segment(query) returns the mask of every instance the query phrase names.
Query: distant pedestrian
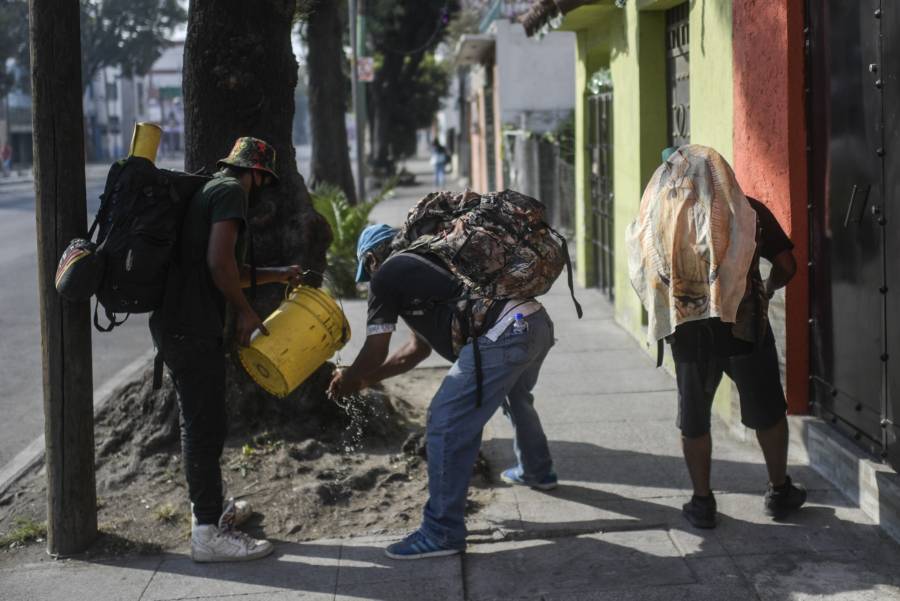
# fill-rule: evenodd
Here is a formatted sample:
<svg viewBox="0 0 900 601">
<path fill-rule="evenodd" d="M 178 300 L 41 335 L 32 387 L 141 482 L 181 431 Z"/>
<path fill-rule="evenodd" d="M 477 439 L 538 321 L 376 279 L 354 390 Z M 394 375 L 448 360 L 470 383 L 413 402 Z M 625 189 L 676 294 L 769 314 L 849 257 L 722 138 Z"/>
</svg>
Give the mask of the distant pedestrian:
<svg viewBox="0 0 900 601">
<path fill-rule="evenodd" d="M 442 189 L 445 183 L 445 176 L 447 164 L 449 160 L 449 156 L 445 147 L 436 139 L 432 142 L 431 157 L 431 164 L 434 170 L 435 186 L 438 191 Z"/>
<path fill-rule="evenodd" d="M 485 313 L 482 327 L 457 351 L 453 337 L 455 303 L 465 294 L 464 286 L 437 255 L 402 252 L 391 256 L 391 243 L 397 231 L 384 224 L 366 227 L 358 240 L 358 282 L 370 281 L 366 342 L 351 366 L 336 372 L 328 391 L 333 398 L 350 394 L 382 380 L 409 371 L 430 355 L 433 349 L 453 364 L 429 406 L 426 431 L 429 495 L 420 528 L 401 541 L 386 548 L 387 556 L 397 559 L 415 559 L 460 553 L 466 546 L 465 508 L 468 486 L 481 443 L 483 426 L 502 405 L 514 428 L 514 446 L 519 465 L 502 472 L 503 481 L 549 491 L 558 484 L 546 438 L 532 400 L 541 365 L 554 342 L 552 321 L 540 303 L 533 299 L 495 301 Z M 389 357 L 389 343 L 400 317 L 414 330 L 409 340 Z"/>
<path fill-rule="evenodd" d="M 162 308 L 151 315 L 150 325 L 156 345 L 174 378 L 181 412 L 183 462 L 192 509 L 191 557 L 197 562 L 242 561 L 262 557 L 272 552 L 273 544 L 264 540 L 255 540 L 233 528 L 239 518 L 237 505 L 231 500 L 223 509 L 223 490 L 220 461 L 227 433 L 225 395 L 226 362 L 223 335 L 226 301 L 237 310 L 235 333 L 238 345 L 247 346 L 255 330 L 267 335 L 261 320 L 249 303 L 241 289 L 250 285 L 250 268 L 243 263 L 247 243 L 247 205 L 256 202 L 259 190 L 277 181 L 274 149 L 260 139 L 239 138 L 229 156 L 219 161 L 220 170 L 189 202 L 182 231 L 179 260 L 172 268 Z M 257 268 L 258 283 L 295 282 L 300 277 L 300 266 Z"/>
<path fill-rule="evenodd" d="M 648 312 L 650 340 L 670 342 L 675 366 L 678 394 L 677 424 L 681 431 L 683 452 L 693 486 L 693 498 L 682 507 L 685 518 L 697 528 L 713 528 L 716 524 L 716 503 L 710 484 L 712 442 L 710 434 L 712 400 L 724 372 L 733 380 L 739 392 L 742 424 L 756 431 L 770 478 L 764 500 L 764 511 L 777 519 L 804 505 L 806 490 L 793 484 L 786 472 L 788 444 L 785 395 L 781 383 L 774 337 L 768 318 L 768 304 L 775 291 L 787 284 L 796 272 L 793 245 L 770 211 L 760 202 L 743 194 L 728 163 L 715 150 L 694 144 L 664 151 L 664 161 L 646 187 L 638 216 L 627 231 L 631 279 Z M 773 263 L 769 277 L 764 281 L 760 275 L 759 256 Z"/>
<path fill-rule="evenodd" d="M 11 173 L 13 150 L 8 141 L 0 148 L 0 165 L 2 169 L 4 177 L 8 177 Z"/>
</svg>

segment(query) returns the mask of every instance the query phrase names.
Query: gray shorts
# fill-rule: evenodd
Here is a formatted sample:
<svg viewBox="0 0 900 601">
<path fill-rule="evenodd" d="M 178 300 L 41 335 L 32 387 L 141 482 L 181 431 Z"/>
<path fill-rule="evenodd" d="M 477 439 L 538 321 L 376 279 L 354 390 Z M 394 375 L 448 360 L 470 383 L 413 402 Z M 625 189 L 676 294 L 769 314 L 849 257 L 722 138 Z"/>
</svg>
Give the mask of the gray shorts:
<svg viewBox="0 0 900 601">
<path fill-rule="evenodd" d="M 712 319 L 680 325 L 673 336 L 671 348 L 675 364 L 678 394 L 678 408 L 677 425 L 685 437 L 693 438 L 705 435 L 710 431 L 711 409 L 715 393 L 724 372 L 734 381 L 740 395 L 741 421 L 746 427 L 757 430 L 767 430 L 784 417 L 787 407 L 780 376 L 777 352 L 772 331 L 768 327 L 765 339 L 758 345 L 731 338 L 730 325 Z"/>
</svg>

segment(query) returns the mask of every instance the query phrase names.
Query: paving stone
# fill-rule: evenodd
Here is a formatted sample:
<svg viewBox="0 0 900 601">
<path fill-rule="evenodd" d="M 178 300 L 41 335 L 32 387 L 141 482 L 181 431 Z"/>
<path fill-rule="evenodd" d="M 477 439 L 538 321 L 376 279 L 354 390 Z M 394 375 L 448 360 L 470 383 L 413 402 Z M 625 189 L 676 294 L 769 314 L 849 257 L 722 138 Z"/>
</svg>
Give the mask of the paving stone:
<svg viewBox="0 0 900 601">
<path fill-rule="evenodd" d="M 714 423 L 713 441 L 712 486 L 715 491 L 757 493 L 764 494 L 768 480 L 768 475 L 761 452 L 755 440 L 747 442 L 735 440 L 717 419 Z M 661 421 L 644 421 L 634 428 L 641 440 L 640 447 L 654 457 L 655 461 L 662 463 L 667 470 L 679 474 L 679 480 L 685 488 L 691 488 L 681 449 L 680 434 L 675 426 Z M 833 489 L 832 485 L 809 466 L 792 464 L 787 471 L 795 480 L 810 489 L 825 490 Z"/>
<path fill-rule="evenodd" d="M 194 597 L 240 595 L 273 595 L 294 592 L 325 594 L 333 595 L 337 582 L 340 541 L 318 541 L 314 543 L 280 543 L 272 556 L 257 561 L 242 563 L 196 564 L 188 556 L 168 559 L 162 563 L 143 596 L 142 601 L 159 601 Z"/>
<path fill-rule="evenodd" d="M 72 562 L 62 562 L 29 569 L 5 570 L 0 575 L 0 601 L 70 601 L 74 599 L 99 599 L 102 593 L 104 601 L 137 601 L 152 578 L 157 567 L 161 561 L 158 557 L 134 561 L 102 563 Z"/>
<path fill-rule="evenodd" d="M 536 396 L 544 396 L 552 394 L 556 397 L 560 397 L 568 395 L 581 395 L 646 392 L 675 391 L 675 382 L 664 371 L 641 367 L 633 369 L 610 370 L 597 373 L 587 373 L 575 374 L 567 378 L 556 378 L 552 380 L 545 378 L 539 379 L 535 389 Z"/>
<path fill-rule="evenodd" d="M 603 534 L 545 540 L 536 540 L 473 546 L 465 557 L 466 588 L 471 601 L 493 599 L 514 599 L 555 595 L 560 600 L 571 594 L 634 587 L 636 582 L 646 586 L 657 586 L 694 583 L 693 575 L 664 531 L 642 531 L 636 532 Z"/>
<path fill-rule="evenodd" d="M 649 356 L 634 352 L 634 349 L 602 350 L 597 350 L 590 352 L 570 350 L 565 344 L 557 344 L 552 349 L 545 360 L 541 370 L 541 374 L 572 373 L 580 374 L 613 371 L 620 369 L 654 368 L 654 362 Z"/>
<path fill-rule="evenodd" d="M 270 592 L 254 594 L 230 594 L 230 593 L 207 596 L 178 597 L 164 600 L 165 601 L 282 601 L 333 601 L 335 592 L 282 591 L 278 592 Z"/>
<path fill-rule="evenodd" d="M 555 395 L 546 390 L 536 394 L 535 406 L 544 425 L 555 424 L 572 424 L 594 422 L 610 422 L 633 421 L 639 425 L 651 421 L 661 422 L 670 432 L 670 437 L 678 432 L 675 427 L 676 407 L 674 391 L 591 394 Z"/>
<path fill-rule="evenodd" d="M 334 601 L 358 601 L 365 600 L 402 601 L 422 601 L 426 600 L 445 601 L 464 601 L 465 597 L 462 578 L 435 578 L 431 576 L 423 577 L 422 571 L 430 570 L 431 563 L 436 560 L 427 559 L 428 566 L 423 566 L 421 561 L 405 562 L 415 564 L 420 572 L 419 577 L 411 580 L 357 583 L 345 585 L 339 585 Z"/>
<path fill-rule="evenodd" d="M 825 599 L 832 601 L 879 601 L 900 600 L 900 572 L 863 561 L 856 561 L 842 553 L 811 554 L 807 553 L 792 554 L 737 556 L 735 562 L 762 601 Z"/>
<path fill-rule="evenodd" d="M 836 493 L 825 491 L 811 491 L 807 506 L 783 521 L 777 523 L 763 513 L 762 495 L 734 494 L 717 494 L 719 521 L 716 529 L 705 531 L 694 529 L 684 520 L 675 523 L 670 535 L 685 555 L 727 554 L 734 556 L 753 554 L 774 554 L 796 552 L 852 551 L 865 547 L 874 542 L 873 526 L 861 511 L 857 510 L 841 517 L 837 515 L 834 506 Z M 655 499 L 658 504 L 671 505 L 675 511 L 685 499 Z"/>
<path fill-rule="evenodd" d="M 600 320 L 588 322 L 573 322 L 569 324 L 555 320 L 554 332 L 556 339 L 555 349 L 570 352 L 587 352 L 609 350 L 632 350 L 636 352 L 642 352 L 636 341 L 612 320 Z"/>
<path fill-rule="evenodd" d="M 519 505 L 515 499 L 515 494 L 510 487 L 508 491 L 507 501 L 495 501 L 483 508 L 473 517 L 467 518 L 466 523 L 470 538 L 474 535 L 480 538 L 486 536 L 490 538 L 493 531 L 521 531 L 523 527 L 521 522 Z"/>
<path fill-rule="evenodd" d="M 602 590 L 587 592 L 568 593 L 543 595 L 533 601 L 726 601 L 760 601 L 754 593 L 748 586 L 702 585 L 670 585 L 657 587 L 640 587 L 618 590 Z"/>
<path fill-rule="evenodd" d="M 410 581 L 421 578 L 423 563 L 415 561 L 392 560 L 386 556 L 384 550 L 390 543 L 397 541 L 400 537 L 381 537 L 372 539 L 349 539 L 344 542 L 341 551 L 337 581 L 339 590 L 353 585 Z M 460 562 L 459 556 L 447 556 L 428 560 L 427 564 L 429 579 L 442 580 L 461 579 Z"/>
<path fill-rule="evenodd" d="M 536 535 L 554 533 L 561 535 L 566 533 L 581 534 L 588 532 L 602 532 L 645 529 L 665 529 L 670 509 L 653 503 L 636 500 L 623 500 L 615 495 L 607 495 L 598 491 L 590 491 L 597 493 L 597 498 L 589 503 L 584 500 L 567 500 L 555 495 L 548 495 L 542 500 L 526 499 L 520 502 L 518 507 L 522 532 Z M 603 498 L 609 496 L 609 501 Z"/>
<path fill-rule="evenodd" d="M 715 557 L 686 557 L 685 560 L 697 581 L 703 584 L 719 585 L 729 587 L 740 587 L 748 585 L 745 578 L 733 559 L 727 556 L 719 556 Z"/>
</svg>

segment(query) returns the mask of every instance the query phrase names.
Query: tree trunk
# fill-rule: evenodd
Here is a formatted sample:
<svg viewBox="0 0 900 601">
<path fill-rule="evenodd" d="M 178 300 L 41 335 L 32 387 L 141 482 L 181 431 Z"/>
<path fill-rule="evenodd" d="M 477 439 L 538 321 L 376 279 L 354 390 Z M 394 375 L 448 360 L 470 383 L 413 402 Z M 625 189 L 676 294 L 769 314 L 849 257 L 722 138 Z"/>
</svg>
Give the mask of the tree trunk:
<svg viewBox="0 0 900 601">
<path fill-rule="evenodd" d="M 89 302 L 65 302 L 55 291 L 54 279 L 57 262 L 71 239 L 86 236 L 87 217 L 83 144 L 80 48 L 78 3 L 47 0 L 30 0 L 34 154 L 39 284 L 42 346 L 48 515 L 48 552 L 54 555 L 66 555 L 82 551 L 92 543 L 97 534 L 94 459 L 93 397 Z"/>
<path fill-rule="evenodd" d="M 393 175 L 395 171 L 395 158 L 391 150 L 390 137 L 391 109 L 387 95 L 380 90 L 375 94 L 374 121 L 374 131 L 373 135 L 374 145 L 374 159 L 373 164 L 380 174 Z"/>
<path fill-rule="evenodd" d="M 309 106 L 312 128 L 312 142 L 311 183 L 313 189 L 323 182 L 341 187 L 351 204 L 355 204 L 357 200 L 349 157 L 345 116 L 347 107 L 346 98 L 348 86 L 343 70 L 343 32 L 344 28 L 340 14 L 340 3 L 336 0 L 319 0 L 309 18 L 307 27 L 309 94 Z"/>
<path fill-rule="evenodd" d="M 249 217 L 257 266 L 296 264 L 319 274 L 324 271 L 326 250 L 331 240 L 331 232 L 325 220 L 312 209 L 307 188 L 297 169 L 291 133 L 298 68 L 290 43 L 296 0 L 268 0 L 257 2 L 238 0 L 194 0 L 190 3 L 184 63 L 186 166 L 189 171 L 204 168 L 214 172 L 217 160 L 227 155 L 237 137 L 248 135 L 260 138 L 275 146 L 280 183 L 277 188 L 266 190 L 257 206 L 251 208 Z M 241 368 L 235 367 L 229 371 L 229 399 L 233 429 L 290 408 L 290 403 L 276 402 L 250 381 Z M 283 290 L 271 284 L 260 289 L 254 306 L 261 317 L 267 316 L 281 301 Z M 321 275 L 312 275 L 306 282 L 321 286 Z M 295 397 L 301 401 L 302 391 Z"/>
<path fill-rule="evenodd" d="M 393 113 L 396 103 L 403 102 L 400 76 L 402 72 L 402 57 L 394 53 L 388 53 L 384 58 L 383 66 L 377 72 L 373 87 L 374 115 L 373 146 L 374 150 L 374 165 L 379 172 L 390 175 L 395 174 L 397 157 L 391 143 L 391 128 L 393 124 Z"/>
</svg>

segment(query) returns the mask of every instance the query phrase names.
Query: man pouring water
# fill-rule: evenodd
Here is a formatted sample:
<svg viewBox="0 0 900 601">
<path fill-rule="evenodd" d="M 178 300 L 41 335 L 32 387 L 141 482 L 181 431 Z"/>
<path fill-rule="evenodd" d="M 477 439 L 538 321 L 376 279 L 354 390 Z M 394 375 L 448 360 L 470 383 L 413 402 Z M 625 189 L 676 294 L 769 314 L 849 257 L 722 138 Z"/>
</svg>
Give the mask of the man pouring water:
<svg viewBox="0 0 900 601">
<path fill-rule="evenodd" d="M 465 508 L 468 485 L 480 447 L 483 428 L 499 407 L 503 406 L 515 430 L 514 442 L 518 465 L 503 472 L 502 478 L 506 483 L 526 485 L 545 491 L 556 487 L 557 480 L 548 446 L 531 394 L 543 362 L 553 343 L 553 324 L 541 304 L 532 298 L 483 302 L 468 310 L 477 316 L 467 324 L 475 326 L 461 347 L 453 341 L 459 339 L 459 300 L 466 297 L 468 289 L 443 258 L 429 251 L 399 252 L 391 242 L 405 233 L 382 224 L 366 227 L 358 241 L 358 282 L 369 281 L 367 340 L 352 365 L 336 372 L 328 390 L 333 399 L 348 395 L 377 382 L 413 369 L 434 351 L 453 363 L 429 407 L 426 436 L 429 480 L 429 496 L 419 529 L 386 549 L 387 556 L 396 559 L 415 559 L 460 553 L 466 546 Z M 400 317 L 414 332 L 399 349 L 389 354 L 389 343 Z"/>
</svg>

